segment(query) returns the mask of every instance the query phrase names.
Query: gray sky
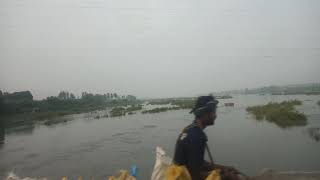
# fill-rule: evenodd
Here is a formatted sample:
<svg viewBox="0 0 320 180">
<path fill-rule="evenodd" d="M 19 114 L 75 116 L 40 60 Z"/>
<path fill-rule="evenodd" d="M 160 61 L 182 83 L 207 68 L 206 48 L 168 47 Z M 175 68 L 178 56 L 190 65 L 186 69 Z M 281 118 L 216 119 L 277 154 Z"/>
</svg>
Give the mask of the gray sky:
<svg viewBox="0 0 320 180">
<path fill-rule="evenodd" d="M 0 0 L 0 89 L 6 91 L 31 90 L 37 99 L 52 95 L 57 95 L 60 90 L 67 90 L 79 94 L 83 91 L 98 93 L 116 92 L 120 94 L 132 94 L 142 97 L 160 97 L 189 96 L 216 91 L 274 85 L 319 82 L 320 56 L 320 0 L 314 0 L 173 0 Z"/>
</svg>

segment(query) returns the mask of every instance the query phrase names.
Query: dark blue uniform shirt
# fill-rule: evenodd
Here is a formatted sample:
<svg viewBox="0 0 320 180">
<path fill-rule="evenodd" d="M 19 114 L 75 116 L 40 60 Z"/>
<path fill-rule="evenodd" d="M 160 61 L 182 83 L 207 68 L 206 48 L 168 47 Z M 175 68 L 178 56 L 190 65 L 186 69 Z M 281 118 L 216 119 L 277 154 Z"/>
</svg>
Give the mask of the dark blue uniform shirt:
<svg viewBox="0 0 320 180">
<path fill-rule="evenodd" d="M 203 130 L 194 123 L 185 128 L 181 134 L 180 134 L 176 143 L 174 158 L 174 163 L 178 165 L 182 165 L 186 166 L 193 180 L 199 180 L 200 178 L 200 172 L 203 167 L 204 163 L 204 157 L 205 149 L 207 141 L 207 137 Z"/>
</svg>

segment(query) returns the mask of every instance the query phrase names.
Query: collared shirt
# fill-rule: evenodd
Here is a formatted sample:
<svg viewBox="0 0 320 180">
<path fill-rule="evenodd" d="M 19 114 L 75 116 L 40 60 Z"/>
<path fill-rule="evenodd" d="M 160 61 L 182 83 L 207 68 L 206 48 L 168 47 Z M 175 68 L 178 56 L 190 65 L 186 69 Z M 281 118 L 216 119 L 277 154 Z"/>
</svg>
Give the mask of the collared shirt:
<svg viewBox="0 0 320 180">
<path fill-rule="evenodd" d="M 195 122 L 185 128 L 181 134 L 180 134 L 176 143 L 174 158 L 174 163 L 178 165 L 182 165 L 186 166 L 193 180 L 199 180 L 200 178 L 200 172 L 203 167 L 204 163 L 204 158 L 205 148 L 207 141 L 207 137 L 206 135 L 201 128 L 197 126 Z"/>
</svg>

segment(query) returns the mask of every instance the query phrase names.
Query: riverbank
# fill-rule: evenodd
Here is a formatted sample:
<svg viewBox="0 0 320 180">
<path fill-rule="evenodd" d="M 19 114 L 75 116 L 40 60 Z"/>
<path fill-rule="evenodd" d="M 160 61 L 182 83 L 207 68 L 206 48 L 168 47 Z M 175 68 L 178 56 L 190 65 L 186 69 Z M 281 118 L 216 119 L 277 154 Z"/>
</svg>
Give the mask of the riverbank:
<svg viewBox="0 0 320 180">
<path fill-rule="evenodd" d="M 13 116 L 23 114 L 31 118 L 31 120 L 37 121 L 41 121 L 55 118 L 61 116 L 84 113 L 105 109 L 110 107 L 114 107 L 134 105 L 138 104 L 142 101 L 137 100 L 135 96 L 129 95 L 125 96 L 121 96 L 115 93 L 99 94 L 95 94 L 83 92 L 81 96 L 76 98 L 74 94 L 66 91 L 62 91 L 56 96 L 52 96 L 42 100 L 33 100 L 33 96 L 30 91 L 21 91 L 23 92 L 6 93 L 0 94 L 0 116 Z M 129 109 L 126 111 L 133 111 L 136 109 Z"/>
<path fill-rule="evenodd" d="M 22 114 L 14 119 L 7 119 L 7 122 L 17 122 L 3 125 L 2 143 L 0 150 L 2 157 L 0 164 L 0 177 L 13 170 L 21 177 L 48 177 L 48 179 L 60 179 L 64 176 L 75 177 L 82 175 L 84 180 L 95 176 L 95 179 L 103 179 L 107 175 L 111 175 L 121 168 L 130 168 L 132 164 L 137 164 L 139 168 L 139 179 L 146 179 L 150 178 L 154 161 L 154 147 L 160 145 L 172 155 L 177 136 L 182 129 L 193 121 L 194 117 L 188 110 L 174 110 L 153 114 L 142 114 L 141 111 L 168 106 L 148 105 L 144 101 L 142 110 L 136 111 L 136 115 L 103 118 L 104 115 L 110 112 L 112 108 L 87 113 L 64 116 L 30 124 L 32 122 L 24 119 L 26 115 Z M 297 99 L 304 103 L 300 106 L 296 106 L 297 110 L 305 113 L 308 118 L 308 125 L 291 128 L 283 129 L 268 121 L 258 122 L 252 118 L 248 118 L 247 106 L 262 105 L 274 100 L 274 96 L 244 95 L 246 96 L 234 96 L 232 100 L 235 104 L 234 108 L 221 106 L 218 110 L 218 117 L 214 126 L 206 129 L 206 133 L 210 139 L 209 144 L 219 163 L 234 166 L 242 172 L 248 175 L 253 176 L 263 168 L 271 168 L 277 171 L 299 170 L 303 171 L 316 170 L 320 167 L 318 156 L 320 149 L 320 142 L 311 136 L 308 129 L 320 127 L 320 109 L 317 103 L 320 97 L 311 98 L 307 96 L 278 96 L 275 100 L 279 102 Z M 232 150 L 239 152 L 247 152 L 240 156 Z M 95 120 L 96 115 L 101 117 Z M 0 131 L 0 143 L 1 141 L 1 129 Z M 110 163 L 106 167 L 106 161 Z M 225 103 L 221 99 L 221 104 Z M 315 134 L 315 129 L 311 135 Z"/>
</svg>

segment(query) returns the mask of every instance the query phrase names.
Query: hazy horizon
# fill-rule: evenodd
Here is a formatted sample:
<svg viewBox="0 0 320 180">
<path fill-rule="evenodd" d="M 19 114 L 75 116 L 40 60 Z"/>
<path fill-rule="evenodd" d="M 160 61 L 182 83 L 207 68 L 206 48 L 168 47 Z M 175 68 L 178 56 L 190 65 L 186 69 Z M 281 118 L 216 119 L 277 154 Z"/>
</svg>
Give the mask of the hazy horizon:
<svg viewBox="0 0 320 180">
<path fill-rule="evenodd" d="M 132 94 L 142 98 L 194 96 L 200 94 L 220 91 L 268 86 L 319 82 L 320 54 L 320 1 L 314 0 L 305 1 L 299 0 L 266 1 L 232 0 L 223 1 L 211 0 L 200 1 L 192 0 L 180 1 L 158 0 L 139 0 L 135 1 L 123 0 L 112 1 L 92 0 L 28 0 L 1 0 L 0 7 L 0 90 L 9 92 L 25 90 L 30 90 L 36 100 L 57 94 L 62 90 L 73 92 L 78 95 L 84 91 L 95 93 L 115 92 L 119 94 Z"/>
</svg>

